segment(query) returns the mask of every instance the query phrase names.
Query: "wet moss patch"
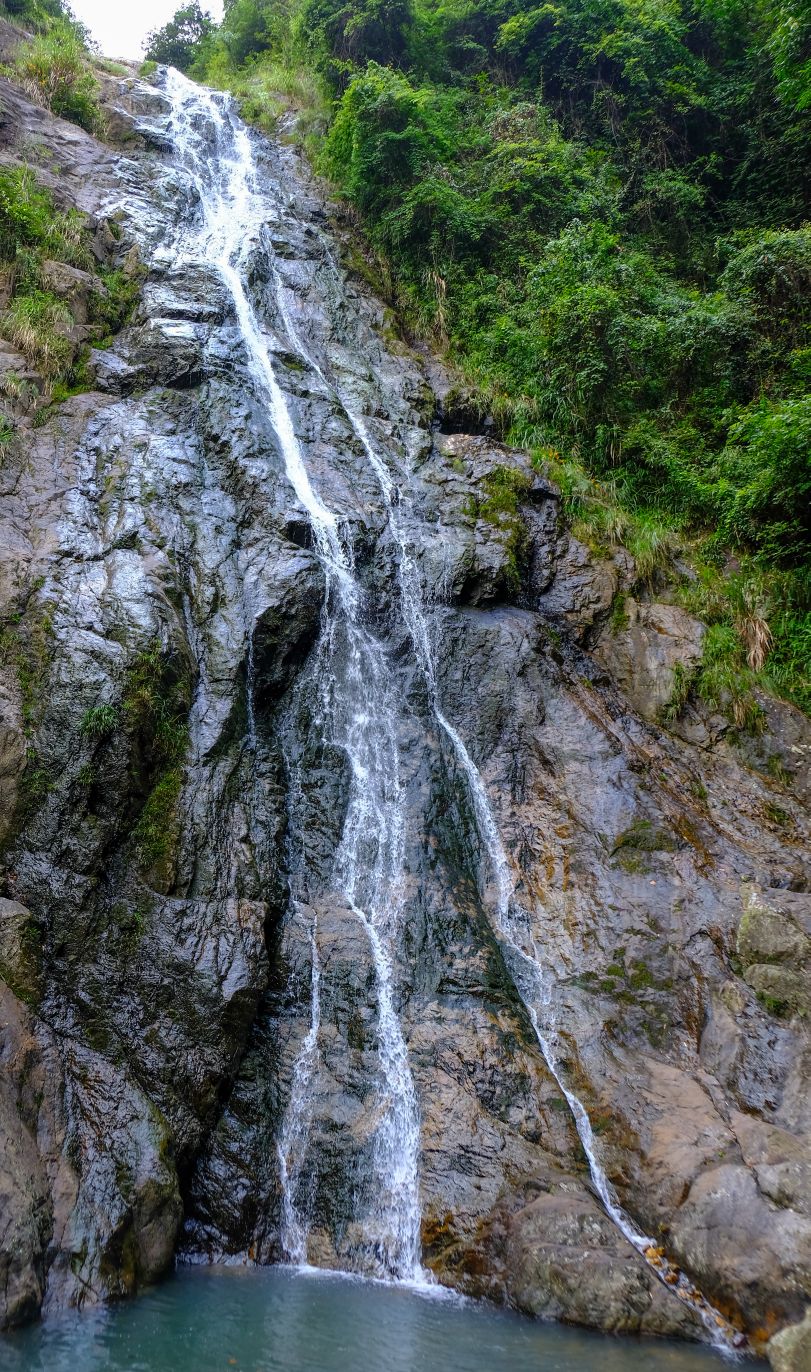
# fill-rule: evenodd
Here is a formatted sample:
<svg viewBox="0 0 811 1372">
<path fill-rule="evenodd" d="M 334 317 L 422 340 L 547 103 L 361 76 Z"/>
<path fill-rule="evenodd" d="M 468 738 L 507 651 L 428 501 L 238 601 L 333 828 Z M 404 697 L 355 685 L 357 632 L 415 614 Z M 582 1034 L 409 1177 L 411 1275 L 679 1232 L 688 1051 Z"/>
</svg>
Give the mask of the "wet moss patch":
<svg viewBox="0 0 811 1372">
<path fill-rule="evenodd" d="M 612 857 L 624 850 L 642 853 L 651 853 L 661 851 L 675 852 L 680 845 L 676 836 L 667 827 L 655 825 L 651 820 L 641 819 L 634 822 L 625 830 L 620 833 L 615 841 L 612 851 Z"/>
<path fill-rule="evenodd" d="M 465 505 L 464 511 L 469 517 L 487 521 L 504 533 L 507 558 L 507 578 L 510 590 L 514 592 L 519 588 L 527 553 L 527 534 L 520 512 L 520 501 L 526 497 L 532 486 L 532 480 L 523 470 L 499 465 L 483 478 L 484 496 L 471 495 Z"/>
<path fill-rule="evenodd" d="M 160 882 L 168 880 L 168 869 L 179 839 L 180 824 L 178 806 L 183 780 L 183 761 L 188 745 L 188 714 L 191 697 L 191 683 L 188 667 L 181 660 L 165 651 L 159 642 L 155 641 L 138 655 L 128 671 L 123 694 L 123 715 L 133 741 L 133 778 L 136 789 L 145 797 L 132 832 L 133 842 L 142 870 L 151 871 Z"/>
</svg>

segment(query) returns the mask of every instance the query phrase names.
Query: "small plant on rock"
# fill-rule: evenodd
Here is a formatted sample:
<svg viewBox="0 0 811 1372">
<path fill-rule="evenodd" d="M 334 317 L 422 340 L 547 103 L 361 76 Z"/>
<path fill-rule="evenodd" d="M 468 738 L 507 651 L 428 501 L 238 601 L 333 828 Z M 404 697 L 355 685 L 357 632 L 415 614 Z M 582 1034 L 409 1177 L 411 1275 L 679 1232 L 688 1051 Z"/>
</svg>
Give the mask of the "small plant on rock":
<svg viewBox="0 0 811 1372">
<path fill-rule="evenodd" d="M 681 717 L 688 703 L 693 685 L 693 674 L 680 662 L 676 662 L 673 671 L 673 680 L 670 698 L 662 709 L 661 716 L 664 722 L 672 723 Z"/>
<path fill-rule="evenodd" d="M 16 296 L 0 317 L 0 333 L 10 342 L 31 362 L 36 365 L 46 379 L 53 379 L 68 365 L 73 349 L 66 335 L 73 322 L 70 310 L 50 292 L 39 289 L 35 289 L 24 295 Z"/>
<path fill-rule="evenodd" d="M 105 703 L 91 708 L 85 713 L 80 725 L 80 733 L 87 737 L 97 739 L 105 738 L 114 732 L 119 723 L 119 712 L 115 706 L 109 703 Z"/>
</svg>

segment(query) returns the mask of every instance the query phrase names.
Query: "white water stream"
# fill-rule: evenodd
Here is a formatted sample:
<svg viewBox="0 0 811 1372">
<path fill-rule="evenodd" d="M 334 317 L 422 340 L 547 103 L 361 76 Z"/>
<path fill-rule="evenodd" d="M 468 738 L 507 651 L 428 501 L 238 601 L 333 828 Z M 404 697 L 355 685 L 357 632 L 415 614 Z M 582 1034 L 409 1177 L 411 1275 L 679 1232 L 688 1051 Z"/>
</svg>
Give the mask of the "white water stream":
<svg viewBox="0 0 811 1372">
<path fill-rule="evenodd" d="M 318 698 L 324 743 L 342 749 L 349 766 L 349 800 L 333 871 L 333 899 L 342 900 L 366 930 L 375 975 L 382 1099 L 372 1147 L 376 1175 L 372 1211 L 364 1216 L 366 1263 L 379 1274 L 412 1280 L 419 1277 L 418 1112 L 406 1047 L 395 1006 L 395 962 L 402 915 L 403 798 L 390 674 L 383 648 L 363 624 L 363 592 L 354 574 L 351 551 L 342 541 L 337 517 L 323 502 L 310 481 L 288 407 L 274 371 L 271 350 L 245 286 L 249 256 L 274 208 L 261 190 L 249 134 L 235 114 L 231 98 L 206 91 L 170 69 L 165 87 L 172 103 L 171 132 L 179 165 L 188 175 L 202 207 L 201 221 L 182 230 L 175 251 L 185 259 L 215 265 L 232 299 L 256 394 L 266 406 L 290 483 L 308 516 L 327 584 L 321 633 L 310 682 Z M 282 1186 L 282 1241 L 292 1262 L 306 1260 L 308 1218 L 300 1197 L 309 1134 L 309 1089 L 317 1069 L 320 1020 L 320 964 L 317 924 L 312 920 L 311 1022 L 296 1061 L 291 1098 L 278 1143 Z"/>
<path fill-rule="evenodd" d="M 339 521 L 312 486 L 285 398 L 274 373 L 271 351 L 245 286 L 247 258 L 273 210 L 261 189 L 248 132 L 234 113 L 231 98 L 208 92 L 170 70 L 166 90 L 172 102 L 172 135 L 179 159 L 200 198 L 203 222 L 184 231 L 177 248 L 188 258 L 215 264 L 231 296 L 257 395 L 266 403 L 291 485 L 309 517 L 327 585 L 321 635 L 309 678 L 322 703 L 319 724 L 324 741 L 341 748 L 349 764 L 350 782 L 347 812 L 333 870 L 334 890 L 366 931 L 376 979 L 382 1110 L 374 1141 L 377 1198 L 373 1214 L 363 1216 L 374 1266 L 380 1275 L 419 1281 L 418 1108 L 404 1037 L 396 1010 L 396 960 L 403 919 L 404 833 L 405 806 L 395 725 L 399 706 L 384 649 L 364 623 L 363 591 L 354 573 L 351 550 L 342 540 Z M 623 1210 L 598 1155 L 588 1113 L 563 1076 L 554 1010 L 552 972 L 532 934 L 532 921 L 517 899 L 514 879 L 484 782 L 459 732 L 443 712 L 418 570 L 409 544 L 392 474 L 377 452 L 366 425 L 314 359 L 293 323 L 277 274 L 274 292 L 290 345 L 339 400 L 377 478 L 399 553 L 399 581 L 403 612 L 436 720 L 465 779 L 489 871 L 481 873 L 482 890 L 507 964 L 529 1016 L 543 1057 L 569 1106 L 590 1170 L 593 1185 L 609 1217 L 632 1246 L 649 1257 L 655 1240 L 639 1231 Z M 297 1056 L 292 1092 L 277 1147 L 282 1188 L 282 1242 L 291 1262 L 306 1262 L 308 1221 L 305 1177 L 321 1021 L 321 967 L 316 916 L 310 912 L 311 1020 Z M 679 1272 L 657 1254 L 651 1266 L 679 1297 L 695 1305 L 720 1345 L 730 1348 L 734 1333 Z M 252 702 L 248 709 L 252 746 L 255 735 Z"/>
</svg>

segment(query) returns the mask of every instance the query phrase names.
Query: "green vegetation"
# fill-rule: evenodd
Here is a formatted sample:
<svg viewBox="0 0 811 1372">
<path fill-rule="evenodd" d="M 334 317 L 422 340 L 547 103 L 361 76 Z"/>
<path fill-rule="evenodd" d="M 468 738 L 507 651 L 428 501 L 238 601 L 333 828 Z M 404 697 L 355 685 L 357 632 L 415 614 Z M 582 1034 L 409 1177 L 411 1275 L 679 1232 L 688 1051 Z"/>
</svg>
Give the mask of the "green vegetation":
<svg viewBox="0 0 811 1372">
<path fill-rule="evenodd" d="M 613 961 L 605 967 L 601 975 L 595 972 L 585 972 L 572 979 L 574 984 L 591 993 L 607 995 L 623 1007 L 622 1016 L 624 1031 L 631 1025 L 645 1034 L 654 1046 L 663 1046 L 670 1032 L 671 1022 L 667 1009 L 667 1001 L 674 988 L 672 976 L 657 976 L 658 965 L 665 971 L 667 964 L 660 954 L 656 968 L 642 958 L 626 959 L 626 949 L 615 949 Z M 631 1021 L 628 1016 L 633 1009 L 634 1015 Z"/>
<path fill-rule="evenodd" d="M 701 697 L 713 708 L 720 709 L 729 701 L 735 725 L 756 733 L 763 713 L 749 690 L 753 675 L 745 665 L 743 644 L 733 627 L 723 624 L 710 625 L 707 633 L 702 661 L 696 683 Z"/>
<path fill-rule="evenodd" d="M 18 78 L 33 98 L 54 114 L 76 124 L 90 132 L 100 132 L 103 121 L 98 99 L 99 87 L 90 64 L 83 36 L 69 20 L 55 20 L 46 32 L 37 34 L 21 47 L 15 59 L 14 68 Z"/>
<path fill-rule="evenodd" d="M 16 429 L 13 423 L 4 415 L 0 413 L 0 470 L 4 466 L 7 456 L 13 449 L 16 436 Z"/>
<path fill-rule="evenodd" d="M 138 261 L 133 261 L 124 267 L 102 272 L 100 278 L 102 289 L 94 292 L 90 304 L 90 312 L 94 328 L 94 343 L 101 348 L 109 346 L 113 336 L 131 319 L 140 294 L 143 271 Z"/>
<path fill-rule="evenodd" d="M 120 718 L 118 709 L 110 703 L 106 703 L 90 708 L 84 715 L 80 725 L 80 732 L 86 737 L 98 739 L 102 739 L 112 734 L 118 726 Z"/>
<path fill-rule="evenodd" d="M 10 342 L 39 373 L 45 384 L 45 399 L 55 403 L 88 386 L 87 353 L 70 338 L 74 322 L 69 306 L 54 291 L 48 266 L 53 261 L 88 271 L 95 267 L 85 216 L 74 210 L 60 210 L 29 167 L 0 168 L 0 281 L 10 289 L 10 301 L 0 315 L 0 336 Z M 140 273 L 135 262 L 101 274 L 87 304 L 92 342 L 101 343 L 123 326 L 133 311 L 140 289 Z M 12 422 L 9 416 L 0 416 L 0 455 L 10 445 Z M 6 374 L 3 389 L 10 400 L 26 399 Z"/>
<path fill-rule="evenodd" d="M 133 736 L 135 752 L 134 769 L 137 779 L 150 778 L 149 789 L 134 830 L 134 841 L 142 864 L 149 869 L 161 868 L 171 855 L 177 836 L 177 804 L 182 786 L 184 758 L 188 741 L 189 690 L 187 677 L 163 651 L 157 640 L 139 655 L 128 672 L 123 699 L 124 714 Z"/>
<path fill-rule="evenodd" d="M 673 834 L 665 828 L 658 828 L 649 820 L 641 819 L 634 822 L 616 838 L 612 851 L 612 856 L 624 848 L 649 853 L 660 851 L 673 851 L 677 849 L 678 843 Z"/>
<path fill-rule="evenodd" d="M 53 603 L 33 599 L 42 585 L 34 584 L 25 602 L 15 611 L 0 620 L 0 666 L 12 671 L 19 685 L 23 729 L 27 741 L 25 768 L 20 782 L 18 802 L 6 843 L 45 797 L 51 788 L 53 779 L 38 755 L 33 739 L 44 710 L 46 688 L 53 655 Z"/>
<path fill-rule="evenodd" d="M 467 511 L 470 517 L 484 519 L 502 529 L 506 535 L 505 542 L 508 560 L 508 578 L 512 587 L 517 589 L 525 553 L 525 529 L 519 514 L 520 499 L 531 486 L 531 479 L 519 469 L 498 466 L 484 478 L 485 497 L 481 499 L 471 498 Z"/>
<path fill-rule="evenodd" d="M 674 852 L 679 846 L 679 841 L 675 834 L 666 828 L 655 826 L 651 821 L 642 819 L 633 822 L 626 830 L 619 834 L 610 850 L 610 854 L 620 868 L 633 876 L 647 873 L 649 869 L 648 856 L 658 852 Z"/>
<path fill-rule="evenodd" d="M 677 587 L 680 602 L 709 625 L 701 668 L 689 685 L 710 704 L 727 712 L 737 726 L 756 731 L 762 723 L 762 712 L 751 692 L 759 688 L 790 697 L 805 711 L 811 714 L 811 618 L 808 613 L 808 569 L 770 568 L 763 558 L 745 558 L 726 572 L 696 557 L 696 576 Z"/>
<path fill-rule="evenodd" d="M 682 663 L 677 662 L 674 667 L 672 688 L 671 695 L 662 712 L 663 722 L 673 722 L 681 716 L 688 703 L 693 685 L 692 676 Z"/>
<path fill-rule="evenodd" d="M 148 797 L 134 830 L 134 838 L 141 861 L 146 869 L 160 866 L 169 855 L 176 839 L 177 825 L 177 807 L 182 785 L 182 770 L 178 765 L 168 769 L 161 775 Z"/>
<path fill-rule="evenodd" d="M 0 168 L 0 264 L 20 274 L 33 266 L 31 253 L 40 259 L 50 258 L 81 267 L 88 267 L 93 260 L 85 240 L 85 219 L 77 210 L 57 211 L 49 192 L 38 183 L 34 172 L 28 167 Z"/>
<path fill-rule="evenodd" d="M 143 892 L 139 898 L 139 904 L 133 905 L 126 901 L 119 901 L 110 909 L 110 930 L 116 938 L 120 940 L 122 953 L 131 957 L 135 956 L 139 945 L 146 931 L 152 911 L 148 896 Z"/>
<path fill-rule="evenodd" d="M 93 274 L 98 270 L 86 216 L 75 210 L 60 208 L 30 166 L 0 166 L 0 295 L 6 303 L 0 311 L 0 335 L 17 349 L 40 379 L 33 381 L 8 371 L 0 384 L 0 467 L 15 448 L 21 412 L 31 414 L 35 425 L 46 421 L 54 405 L 93 384 L 89 366 L 89 345 L 104 343 L 129 319 L 140 291 L 140 274 L 137 264 L 126 259 L 122 267 L 88 278 L 54 271 L 53 262 Z M 60 0 L 0 0 L 0 11 L 34 34 L 21 44 L 4 74 L 23 85 L 32 97 L 54 113 L 96 133 L 102 130 L 97 84 L 88 50 L 89 35 Z M 86 344 L 77 344 L 70 299 L 86 294 L 89 331 Z"/>
<path fill-rule="evenodd" d="M 3 956 L 0 960 L 0 976 L 18 998 L 33 1009 L 40 1003 L 42 992 L 42 931 L 34 916 L 28 915 L 20 921 L 15 921 L 16 927 L 11 926 L 4 942 Z"/>
<path fill-rule="evenodd" d="M 148 60 L 174 67 L 186 72 L 194 59 L 198 47 L 215 28 L 210 16 L 202 10 L 197 0 L 190 4 L 177 10 L 173 18 L 163 27 L 153 31 L 148 35 L 146 47 Z"/>
<path fill-rule="evenodd" d="M 138 655 L 128 672 L 123 699 L 124 710 L 132 726 L 145 736 L 158 761 L 173 760 L 185 750 L 187 737 L 186 718 L 189 705 L 187 683 L 178 676 L 175 666 L 164 653 L 159 642 L 155 641 Z"/>
<path fill-rule="evenodd" d="M 19 685 L 22 704 L 22 717 L 26 736 L 30 738 L 39 721 L 43 706 L 44 690 L 51 664 L 53 636 L 52 605 L 45 603 L 31 608 L 29 604 L 0 621 L 0 665 L 13 669 Z"/>
<path fill-rule="evenodd" d="M 104 124 L 99 103 L 99 85 L 94 75 L 89 50 L 91 42 L 88 30 L 76 20 L 65 0 L 0 0 L 0 12 L 22 28 L 33 32 L 32 36 L 21 44 L 5 74 L 20 82 L 32 98 L 56 115 L 77 124 L 90 132 L 100 132 Z"/>
<path fill-rule="evenodd" d="M 68 16 L 67 7 L 59 0 L 0 0 L 0 15 L 6 16 L 13 22 L 27 29 L 46 30 L 56 21 L 64 21 Z"/>
<path fill-rule="evenodd" d="M 672 719 L 694 691 L 730 714 L 739 727 L 758 727 L 754 688 L 782 693 L 809 710 L 811 645 L 811 398 L 811 229 L 808 224 L 811 13 L 805 0 L 657 0 L 559 0 L 547 6 L 528 0 L 291 0 L 227 0 L 223 25 L 207 29 L 184 59 L 193 75 L 236 90 L 248 117 L 269 126 L 295 87 L 310 153 L 357 213 L 399 314 L 447 350 L 507 439 L 526 446 L 560 484 L 577 534 L 599 549 L 625 542 L 634 555 L 641 586 L 668 581 L 709 626 L 704 661 L 693 679 L 678 681 L 669 710 Z"/>
<path fill-rule="evenodd" d="M 253 64 L 235 74 L 226 63 L 213 62 L 206 78 L 210 84 L 231 90 L 239 98 L 242 117 L 268 133 L 272 133 L 279 117 L 286 109 L 294 109 L 297 119 L 297 140 L 310 148 L 315 157 L 329 122 L 329 102 L 317 72 L 288 65 L 285 61 L 266 58 L 260 63 Z"/>
<path fill-rule="evenodd" d="M 29 289 L 13 298 L 0 320 L 0 328 L 4 337 L 10 342 L 46 376 L 54 376 L 64 371 L 72 353 L 71 345 L 66 335 L 72 323 L 72 317 L 67 306 L 47 290 L 29 284 Z"/>
</svg>

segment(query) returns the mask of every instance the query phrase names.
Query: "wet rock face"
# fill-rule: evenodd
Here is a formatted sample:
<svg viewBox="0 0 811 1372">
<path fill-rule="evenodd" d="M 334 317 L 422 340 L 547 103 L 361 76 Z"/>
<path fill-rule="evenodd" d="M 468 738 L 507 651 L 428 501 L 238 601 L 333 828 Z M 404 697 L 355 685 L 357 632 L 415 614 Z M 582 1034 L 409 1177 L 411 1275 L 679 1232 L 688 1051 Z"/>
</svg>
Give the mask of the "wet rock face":
<svg viewBox="0 0 811 1372">
<path fill-rule="evenodd" d="M 738 929 L 736 949 L 742 965 L 744 979 L 773 1013 L 790 1016 L 795 1013 L 807 1018 L 811 1012 L 811 901 L 807 895 L 784 892 L 769 896 L 768 901 L 753 888 L 747 897 L 744 915 Z"/>
<path fill-rule="evenodd" d="M 700 663 L 705 626 L 677 606 L 666 604 L 641 604 L 628 595 L 620 603 L 619 624 L 601 635 L 595 649 L 595 655 L 620 687 L 638 714 L 648 722 L 655 723 L 661 720 L 672 699 L 679 673 L 690 675 Z"/>
<path fill-rule="evenodd" d="M 224 1085 L 237 1068 L 268 972 L 265 927 L 285 888 L 280 869 L 283 804 L 272 750 L 254 798 L 254 771 L 245 767 L 246 644 L 260 621 L 275 613 L 285 586 L 295 586 L 276 653 L 267 627 L 261 657 L 282 681 L 288 658 L 318 630 L 318 578 L 285 533 L 288 495 L 263 478 L 266 461 L 250 432 L 250 412 L 225 398 L 222 383 L 212 382 L 202 406 L 200 384 L 177 385 L 199 363 L 179 325 L 137 317 L 114 356 L 132 383 L 78 395 L 25 437 L 24 460 L 8 462 L 0 473 L 2 515 L 0 784 L 4 898 L 0 903 L 0 967 L 8 1005 L 3 1127 L 9 1140 L 3 1251 L 8 1267 L 0 1321 L 13 1323 L 52 1306 L 126 1294 L 171 1263 L 182 1216 L 179 1186 L 219 1109 Z M 128 196 L 128 177 L 148 186 L 151 169 L 117 161 L 110 150 L 56 122 L 53 136 L 63 168 L 57 194 L 72 204 L 75 182 L 84 182 L 82 205 L 91 215 Z M 50 126 L 14 94 L 20 120 L 47 141 Z M 71 277 L 60 284 L 80 314 L 83 284 Z M 126 229 L 119 250 L 126 255 L 134 240 Z M 209 445 L 210 430 L 229 438 Z"/>
<path fill-rule="evenodd" d="M 508 1300 L 524 1313 L 598 1327 L 613 1333 L 637 1333 L 693 1339 L 701 1338 L 702 1328 L 696 1315 L 655 1278 L 643 1257 L 630 1248 L 588 1191 L 567 1179 L 559 1180 L 539 1178 L 539 1195 L 512 1215 L 494 1219 L 494 1268 L 502 1271 Z"/>
<path fill-rule="evenodd" d="M 701 626 L 635 590 L 630 558 L 599 561 L 562 526 L 557 492 L 527 460 L 481 434 L 436 433 L 425 367 L 403 346 L 383 345 L 384 310 L 332 260 L 341 255 L 320 199 L 291 150 L 267 144 L 260 165 L 281 209 L 252 253 L 250 288 L 314 486 L 345 526 L 362 598 L 362 619 L 390 665 L 403 798 L 403 901 L 392 992 L 419 1104 L 422 1261 L 441 1281 L 533 1313 L 616 1330 L 704 1337 L 703 1327 L 619 1234 L 596 1199 L 568 1106 L 543 1057 L 493 924 L 494 887 L 459 755 L 439 725 L 403 606 L 402 563 L 407 557 L 423 588 L 440 707 L 481 773 L 535 944 L 549 964 L 562 1074 L 588 1107 L 600 1156 L 627 1212 L 756 1340 L 800 1319 L 810 1291 L 807 829 L 799 771 L 788 789 L 767 770 L 769 752 L 806 747 L 802 721 L 771 704 L 766 738 L 743 746 L 702 721 L 676 736 L 658 723 L 680 664 L 688 671 L 700 652 Z M 135 130 L 124 159 L 13 98 L 18 121 L 59 150 L 59 203 L 123 209 L 122 255 L 137 245 L 147 276 L 133 323 L 92 360 L 96 384 L 27 434 L 25 463 L 0 469 L 0 625 L 0 979 L 0 1322 L 14 1324 L 50 1307 L 127 1294 L 165 1269 L 174 1252 L 267 1261 L 283 1257 L 279 1140 L 311 1018 L 314 950 L 321 970 L 321 1020 L 303 1175 L 310 1261 L 363 1268 L 385 1065 L 371 943 L 355 911 L 334 896 L 334 867 L 351 790 L 345 751 L 323 740 L 323 704 L 314 688 L 327 584 L 308 518 L 286 478 L 274 426 L 250 376 L 233 306 L 211 263 L 175 259 L 171 228 L 193 211 L 160 133 L 164 96 L 126 81 L 116 93 L 120 135 Z M 389 508 L 348 412 L 357 413 L 400 494 Z M 308 349 L 308 363 L 288 335 L 280 300 Z"/>
</svg>

